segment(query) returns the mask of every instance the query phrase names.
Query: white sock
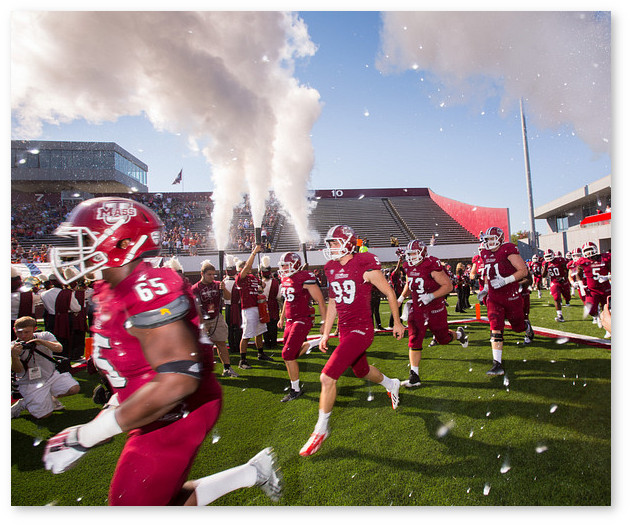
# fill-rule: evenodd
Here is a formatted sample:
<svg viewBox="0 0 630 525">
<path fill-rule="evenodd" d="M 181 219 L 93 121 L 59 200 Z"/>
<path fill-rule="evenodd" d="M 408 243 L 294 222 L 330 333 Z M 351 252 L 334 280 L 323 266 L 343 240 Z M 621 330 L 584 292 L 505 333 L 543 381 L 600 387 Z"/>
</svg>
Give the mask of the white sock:
<svg viewBox="0 0 630 525">
<path fill-rule="evenodd" d="M 410 369 L 418 375 L 419 373 L 419 366 L 411 366 Z"/>
<path fill-rule="evenodd" d="M 383 374 L 383 380 L 378 384 L 380 384 L 385 387 L 389 392 L 394 385 L 394 381 Z"/>
<path fill-rule="evenodd" d="M 296 391 L 300 391 L 299 379 L 295 381 L 291 381 L 291 388 Z"/>
<path fill-rule="evenodd" d="M 325 413 L 320 408 L 319 413 L 319 417 L 314 430 L 315 433 L 324 433 L 328 428 L 328 423 L 331 412 Z"/>
<path fill-rule="evenodd" d="M 493 357 L 494 360 L 499 362 L 500 364 L 502 361 L 502 349 L 500 350 L 493 349 L 492 351 Z"/>
<path fill-rule="evenodd" d="M 197 502 L 197 506 L 205 506 L 222 496 L 237 489 L 254 486 L 257 480 L 257 473 L 256 469 L 253 465 L 245 464 L 193 481 Z"/>
<path fill-rule="evenodd" d="M 562 316 L 562 311 L 560 310 L 558 310 L 556 311 L 558 316 Z"/>
</svg>

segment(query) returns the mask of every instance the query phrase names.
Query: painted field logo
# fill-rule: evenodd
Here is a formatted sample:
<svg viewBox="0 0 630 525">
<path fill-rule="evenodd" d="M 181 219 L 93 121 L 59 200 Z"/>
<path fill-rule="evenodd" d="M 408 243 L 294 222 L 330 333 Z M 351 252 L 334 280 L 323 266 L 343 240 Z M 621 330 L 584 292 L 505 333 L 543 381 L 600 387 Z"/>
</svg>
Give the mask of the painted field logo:
<svg viewBox="0 0 630 525">
<path fill-rule="evenodd" d="M 114 201 L 114 202 L 105 203 L 98 209 L 96 218 L 99 220 L 103 220 L 106 224 L 112 225 L 118 222 L 121 218 L 125 218 L 124 223 L 128 222 L 130 218 L 137 215 L 137 210 L 131 203 Z"/>
</svg>

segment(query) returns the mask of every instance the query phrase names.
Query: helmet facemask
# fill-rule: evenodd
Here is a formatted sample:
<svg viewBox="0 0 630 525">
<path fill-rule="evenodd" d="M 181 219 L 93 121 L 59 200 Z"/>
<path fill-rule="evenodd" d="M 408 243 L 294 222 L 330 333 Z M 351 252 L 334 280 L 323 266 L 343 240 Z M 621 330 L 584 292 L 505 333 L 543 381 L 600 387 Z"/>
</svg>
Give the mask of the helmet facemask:
<svg viewBox="0 0 630 525">
<path fill-rule="evenodd" d="M 323 254 L 326 259 L 336 261 L 352 253 L 353 247 L 349 240 L 340 238 L 326 238 L 325 240 L 326 246 L 323 250 Z M 332 246 L 330 245 L 335 242 L 338 243 L 338 246 Z"/>
</svg>

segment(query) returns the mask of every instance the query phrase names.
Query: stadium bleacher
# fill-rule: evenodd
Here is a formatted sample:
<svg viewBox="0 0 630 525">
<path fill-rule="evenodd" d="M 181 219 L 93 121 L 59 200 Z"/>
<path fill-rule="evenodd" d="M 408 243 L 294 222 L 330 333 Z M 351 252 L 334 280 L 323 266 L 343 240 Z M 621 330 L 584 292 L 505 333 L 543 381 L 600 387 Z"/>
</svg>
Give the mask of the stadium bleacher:
<svg viewBox="0 0 630 525">
<path fill-rule="evenodd" d="M 438 245 L 478 243 L 477 238 L 437 204 L 426 192 L 418 191 L 402 196 L 391 191 L 365 190 L 371 194 L 348 198 L 321 198 L 327 192 L 321 189 L 309 218 L 310 228 L 318 233 L 319 240 L 307 243 L 310 250 L 324 247 L 324 238 L 329 228 L 336 224 L 350 224 L 361 239 L 368 240 L 370 248 L 390 247 L 390 236 L 397 237 L 401 246 L 415 238 L 429 244 L 433 241 Z M 208 256 L 218 254 L 212 228 L 212 193 L 155 193 L 123 195 L 141 201 L 156 211 L 166 225 L 166 235 L 174 237 L 191 236 L 198 238 L 200 242 L 194 251 L 166 249 L 164 255 L 191 255 Z M 52 228 L 31 228 L 25 223 L 39 216 L 31 213 L 25 220 L 21 212 L 29 196 L 21 192 L 12 192 L 12 238 L 15 244 L 24 248 L 19 255 L 23 258 L 34 247 L 64 243 L 52 234 Z M 263 225 L 267 233 L 268 244 L 267 251 L 278 252 L 297 250 L 301 245 L 290 219 L 281 212 L 281 208 L 273 196 L 268 200 Z M 243 203 L 235 209 L 230 232 L 230 250 L 247 251 L 255 233 L 246 196 Z M 62 202 L 60 195 L 47 194 L 45 204 L 36 205 L 58 222 L 75 203 Z M 21 227 L 19 232 L 13 227 L 18 223 Z M 19 233 L 30 232 L 28 237 Z"/>
</svg>

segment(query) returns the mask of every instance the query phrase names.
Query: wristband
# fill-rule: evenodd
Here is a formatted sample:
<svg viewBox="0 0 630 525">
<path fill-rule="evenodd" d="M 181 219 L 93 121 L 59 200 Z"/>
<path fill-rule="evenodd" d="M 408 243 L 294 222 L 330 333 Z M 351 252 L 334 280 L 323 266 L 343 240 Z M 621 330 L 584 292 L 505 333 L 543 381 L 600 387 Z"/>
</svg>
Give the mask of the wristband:
<svg viewBox="0 0 630 525">
<path fill-rule="evenodd" d="M 505 278 L 505 283 L 507 284 L 511 284 L 509 283 L 515 282 L 515 278 L 513 274 Z"/>
<path fill-rule="evenodd" d="M 405 298 L 402 294 L 398 297 L 397 301 L 400 306 L 403 302 Z"/>
<path fill-rule="evenodd" d="M 79 427 L 77 434 L 77 441 L 83 446 L 89 448 L 94 446 L 122 432 L 122 430 L 118 424 L 115 415 L 116 409 L 112 410 L 105 410 L 94 419 L 88 423 Z"/>
</svg>

